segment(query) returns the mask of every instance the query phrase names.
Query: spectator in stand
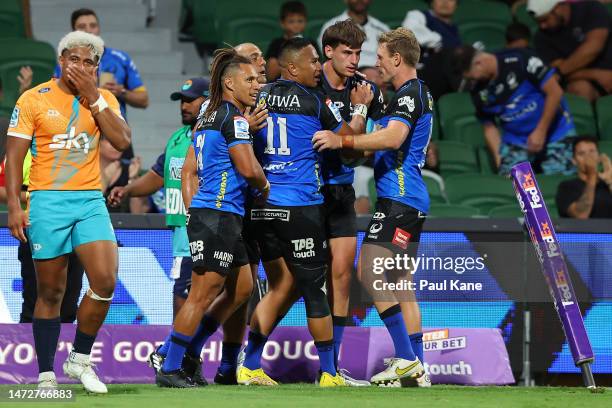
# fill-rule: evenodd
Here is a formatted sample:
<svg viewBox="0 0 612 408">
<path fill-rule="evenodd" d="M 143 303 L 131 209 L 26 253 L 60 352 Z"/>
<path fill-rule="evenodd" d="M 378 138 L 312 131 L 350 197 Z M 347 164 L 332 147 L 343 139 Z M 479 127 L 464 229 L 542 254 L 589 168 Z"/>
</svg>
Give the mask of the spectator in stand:
<svg viewBox="0 0 612 408">
<path fill-rule="evenodd" d="M 105 45 L 104 52 L 99 63 L 98 74 L 99 87 L 111 91 L 119 102 L 122 116 L 127 120 L 126 105 L 136 108 L 146 109 L 149 102 L 148 92 L 142 81 L 138 69 L 128 54 L 123 51 L 109 47 Z M 100 27 L 98 17 L 93 10 L 85 8 L 74 10 L 71 16 L 71 29 L 77 30 L 100 36 Z M 122 153 L 122 157 L 128 164 L 134 156 L 132 145 Z M 55 76 L 59 78 L 61 70 L 58 64 L 55 71 Z"/>
<path fill-rule="evenodd" d="M 573 146 L 573 162 L 577 168 L 578 178 L 564 181 L 559 185 L 556 197 L 556 202 L 560 217 L 568 217 L 580 219 L 597 218 L 612 218 L 612 165 L 609 157 L 605 154 L 600 154 L 598 150 L 597 139 L 590 136 L 583 136 L 575 139 Z M 598 167 L 601 163 L 602 171 L 598 173 Z"/>
<path fill-rule="evenodd" d="M 530 48 L 531 33 L 529 27 L 522 23 L 518 22 L 513 22 L 507 26 L 505 34 L 506 44 L 506 48 Z"/>
<path fill-rule="evenodd" d="M 576 135 L 574 125 L 561 89 L 555 76 L 555 69 L 545 65 L 541 59 L 528 49 L 505 49 L 494 54 L 476 50 L 471 46 L 462 46 L 455 51 L 456 66 L 466 79 L 476 82 L 471 94 L 478 119 L 483 123 L 485 139 L 490 152 L 494 158 L 500 174 L 507 175 L 515 164 L 525 161 L 531 161 L 536 172 L 572 174 L 576 171 L 571 161 L 571 139 Z M 497 120 L 503 132 L 501 136 L 495 124 Z"/>
<path fill-rule="evenodd" d="M 362 28 L 366 34 L 366 39 L 362 46 L 362 50 L 360 60 L 360 66 L 375 66 L 377 58 L 378 38 L 381 34 L 391 30 L 388 26 L 374 17 L 368 14 L 368 10 L 371 0 L 344 0 L 348 8 L 343 13 L 326 22 L 322 27 L 318 41 L 321 46 L 323 34 L 327 28 L 334 24 L 335 22 L 345 20 L 350 18 Z"/>
<path fill-rule="evenodd" d="M 610 37 L 610 29 L 612 25 L 612 19 L 607 10 L 600 2 L 590 0 L 571 2 L 563 2 L 559 0 L 528 0 L 527 9 L 534 16 L 538 23 L 539 29 L 535 36 L 535 47 L 537 52 L 546 63 L 556 68 L 568 92 L 584 97 L 591 101 L 608 94 L 612 91 L 612 41 Z"/>
<path fill-rule="evenodd" d="M 369 197 L 365 196 L 359 196 L 355 201 L 354 205 L 355 211 L 357 216 L 362 215 L 370 215 L 371 213 L 371 206 Z"/>
<path fill-rule="evenodd" d="M 288 1 L 282 4 L 280 11 L 280 25 L 283 31 L 283 36 L 272 40 L 269 46 L 265 56 L 267 60 L 266 75 L 269 82 L 274 81 L 280 77 L 280 66 L 278 60 L 283 43 L 287 40 L 296 37 L 302 37 L 305 28 L 307 23 L 307 9 L 301 1 Z M 319 47 L 315 41 L 310 39 L 313 46 L 319 51 Z"/>
<path fill-rule="evenodd" d="M 431 93 L 436 101 L 443 94 L 457 90 L 461 79 L 451 68 L 452 51 L 461 45 L 461 40 L 458 28 L 452 21 L 453 16 L 457 8 L 457 0 L 431 0 L 430 4 L 431 8 L 427 11 L 415 10 L 408 11 L 402 25 L 414 32 L 421 48 L 421 57 L 418 68 L 419 77 L 428 84 Z"/>
</svg>

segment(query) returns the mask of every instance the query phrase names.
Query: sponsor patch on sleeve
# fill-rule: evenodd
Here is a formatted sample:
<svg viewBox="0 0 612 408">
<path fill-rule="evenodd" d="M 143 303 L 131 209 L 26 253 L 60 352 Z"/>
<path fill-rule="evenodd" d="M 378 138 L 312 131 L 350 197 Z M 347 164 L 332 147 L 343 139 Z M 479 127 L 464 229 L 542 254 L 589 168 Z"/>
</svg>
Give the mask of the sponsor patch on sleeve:
<svg viewBox="0 0 612 408">
<path fill-rule="evenodd" d="M 12 113 L 9 125 L 10 129 L 11 128 L 17 127 L 19 119 L 20 109 L 17 107 L 15 107 Z"/>
<path fill-rule="evenodd" d="M 243 139 L 250 140 L 249 129 L 249 125 L 247 121 L 244 117 L 238 116 L 234 116 L 234 128 L 235 138 L 239 139 Z"/>
<path fill-rule="evenodd" d="M 338 108 L 331 100 L 331 99 L 327 98 L 325 103 L 328 107 L 337 121 L 340 122 L 342 121 L 342 118 Z"/>
</svg>

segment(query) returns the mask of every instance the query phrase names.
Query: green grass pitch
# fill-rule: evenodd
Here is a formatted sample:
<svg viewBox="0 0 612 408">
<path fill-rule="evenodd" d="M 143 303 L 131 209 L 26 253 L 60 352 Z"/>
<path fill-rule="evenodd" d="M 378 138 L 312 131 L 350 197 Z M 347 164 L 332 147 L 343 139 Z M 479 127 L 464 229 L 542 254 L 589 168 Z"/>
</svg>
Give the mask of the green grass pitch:
<svg viewBox="0 0 612 408">
<path fill-rule="evenodd" d="M 556 408 L 585 407 L 591 408 L 602 407 L 612 407 L 612 393 L 594 394 L 583 388 L 551 387 L 483 387 L 435 386 L 429 389 L 407 388 L 348 388 L 320 389 L 314 385 L 300 384 L 293 384 L 270 388 L 258 387 L 212 386 L 195 389 L 162 389 L 152 385 L 110 385 L 108 395 L 87 395 L 80 386 L 69 386 L 75 393 L 75 400 L 70 402 L 38 402 L 32 403 L 22 402 L 16 403 L 7 401 L 5 397 L 9 388 L 17 388 L 13 386 L 0 386 L 0 393 L 3 397 L 0 401 L 0 408 L 9 405 L 16 408 L 37 407 L 65 407 L 160 408 L 214 407 L 219 408 L 276 407 L 289 408 L 295 407 L 338 408 L 385 407 L 412 408 L 425 407 L 429 408 L 482 407 L 504 408 L 509 407 L 552 407 Z"/>
</svg>

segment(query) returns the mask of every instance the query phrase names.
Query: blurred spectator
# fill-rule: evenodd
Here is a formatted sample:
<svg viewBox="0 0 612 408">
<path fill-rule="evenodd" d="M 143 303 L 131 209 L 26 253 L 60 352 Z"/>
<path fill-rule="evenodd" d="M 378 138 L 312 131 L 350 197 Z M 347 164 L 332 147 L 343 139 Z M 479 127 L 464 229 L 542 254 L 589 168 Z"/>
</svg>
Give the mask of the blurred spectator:
<svg viewBox="0 0 612 408">
<path fill-rule="evenodd" d="M 301 37 L 307 24 L 307 9 L 301 1 L 288 1 L 282 4 L 280 11 L 280 25 L 283 31 L 283 36 L 278 38 L 273 39 L 268 48 L 265 55 L 267 62 L 266 73 L 268 81 L 274 81 L 280 77 L 280 68 L 278 60 L 283 43 L 288 39 L 295 37 Z M 315 41 L 310 39 L 315 49 L 319 50 L 319 47 Z"/>
<path fill-rule="evenodd" d="M 460 83 L 460 76 L 452 70 L 452 51 L 462 44 L 458 28 L 451 20 L 457 8 L 457 0 L 431 0 L 431 9 L 427 11 L 415 10 L 408 11 L 402 25 L 414 32 L 421 48 L 421 57 L 418 69 L 419 77 L 428 84 L 431 93 L 435 100 L 446 93 L 457 90 Z"/>
<path fill-rule="evenodd" d="M 546 63 L 556 68 L 563 81 L 568 92 L 584 97 L 591 101 L 608 94 L 612 91 L 612 42 L 610 38 L 610 29 L 612 25 L 612 19 L 607 10 L 599 1 L 593 1 L 561 2 L 561 0 L 529 0 L 527 4 L 528 11 L 534 16 L 538 23 L 539 29 L 535 36 L 535 47 L 538 53 Z"/>
<path fill-rule="evenodd" d="M 115 149 L 105 137 L 100 140 L 100 156 L 101 178 L 102 190 L 106 199 L 113 188 L 121 186 L 126 186 L 138 176 L 141 166 L 141 159 L 138 157 L 133 158 L 128 164 L 121 160 L 121 152 Z M 147 199 L 139 198 L 133 198 L 128 202 L 127 200 L 117 207 L 108 206 L 109 212 L 131 212 L 133 207 L 137 213 L 146 212 L 141 210 L 143 203 Z"/>
<path fill-rule="evenodd" d="M 369 198 L 366 196 L 359 196 L 355 201 L 354 206 L 356 214 L 357 215 L 370 215 L 371 211 L 370 213 L 371 206 Z"/>
<path fill-rule="evenodd" d="M 512 23 L 507 26 L 505 34 L 506 44 L 506 48 L 527 48 L 530 46 L 531 34 L 529 27 L 524 24 L 517 21 Z"/>
<path fill-rule="evenodd" d="M 126 52 L 109 47 L 105 43 L 105 50 L 99 63 L 98 74 L 99 86 L 112 92 L 117 98 L 120 104 L 122 116 L 127 120 L 126 105 L 143 109 L 147 107 L 149 102 L 148 92 L 142 81 L 137 67 Z M 83 31 L 100 36 L 100 27 L 98 18 L 93 10 L 85 8 L 74 10 L 71 16 L 71 26 L 73 30 Z M 122 157 L 127 162 L 134 157 L 132 144 L 129 149 L 123 152 Z M 55 76 L 60 77 L 60 68 L 58 64 L 55 71 Z"/>
<path fill-rule="evenodd" d="M 21 94 L 30 88 L 32 84 L 33 76 L 33 72 L 30 66 L 22 66 L 18 75 L 17 80 L 19 83 L 19 94 Z"/>
<path fill-rule="evenodd" d="M 383 32 L 390 31 L 390 28 L 385 24 L 371 15 L 368 15 L 368 10 L 371 0 L 344 0 L 347 5 L 347 10 L 340 15 L 333 18 L 327 22 L 322 26 L 318 41 L 321 46 L 323 34 L 327 28 L 334 24 L 335 22 L 345 20 L 350 18 L 362 28 L 366 34 L 366 39 L 362 46 L 360 62 L 360 66 L 375 66 L 377 58 L 378 38 Z"/>
<path fill-rule="evenodd" d="M 501 175 L 507 175 L 513 165 L 527 160 L 533 163 L 536 172 L 572 174 L 575 170 L 571 162 L 571 137 L 575 136 L 575 128 L 561 89 L 554 75 L 555 70 L 545 65 L 541 59 L 528 49 L 505 49 L 494 54 L 475 50 L 472 46 L 463 46 L 455 51 L 455 64 L 465 78 L 476 82 L 471 92 L 478 119 L 483 123 L 486 142 Z M 495 124 L 497 120 L 503 132 L 502 138 Z"/>
<path fill-rule="evenodd" d="M 568 217 L 581 219 L 596 218 L 612 218 L 612 165 L 609 157 L 605 154 L 599 154 L 596 137 L 584 136 L 575 139 L 573 146 L 573 163 L 577 166 L 578 178 L 564 181 L 559 185 L 556 197 L 556 202 L 560 217 Z M 602 171 L 598 173 L 598 167 L 601 163 Z"/>
<path fill-rule="evenodd" d="M 431 9 L 426 11 L 416 10 L 409 10 L 401 26 L 408 28 L 413 31 L 421 47 L 428 49 L 455 48 L 461 45 L 461 39 L 459 33 L 458 27 L 452 22 L 452 18 L 457 8 L 457 0 L 430 0 Z"/>
</svg>

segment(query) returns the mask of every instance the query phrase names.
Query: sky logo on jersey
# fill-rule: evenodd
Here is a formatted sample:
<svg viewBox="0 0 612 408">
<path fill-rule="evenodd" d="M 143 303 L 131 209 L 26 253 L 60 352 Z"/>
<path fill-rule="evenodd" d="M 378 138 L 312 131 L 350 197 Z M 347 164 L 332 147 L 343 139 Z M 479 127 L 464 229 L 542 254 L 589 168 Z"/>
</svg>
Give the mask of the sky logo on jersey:
<svg viewBox="0 0 612 408">
<path fill-rule="evenodd" d="M 334 116 L 337 121 L 341 122 L 342 120 L 342 118 L 339 110 L 337 106 L 330 100 L 332 99 L 327 98 L 325 102 L 328 107 Z"/>
<path fill-rule="evenodd" d="M 249 125 L 247 120 L 243 117 L 239 116 L 235 116 L 233 120 L 234 120 L 234 129 L 235 137 L 238 139 L 250 139 L 249 130 Z"/>
<path fill-rule="evenodd" d="M 52 139 L 53 143 L 49 144 L 49 148 L 53 150 L 57 150 L 61 149 L 72 150 L 73 148 L 78 151 L 78 150 L 82 150 L 84 154 L 88 154 L 90 146 L 90 141 L 89 136 L 86 132 L 82 132 L 75 136 L 76 131 L 76 127 L 71 127 L 69 134 L 58 134 L 53 136 Z"/>
<path fill-rule="evenodd" d="M 18 124 L 20 109 L 17 107 L 16 106 L 13 110 L 10 121 L 9 126 L 10 127 L 16 127 Z"/>
<path fill-rule="evenodd" d="M 405 96 L 403 97 L 398 99 L 398 105 L 401 106 L 406 106 L 409 111 L 409 112 L 413 112 L 415 108 L 415 99 L 409 96 Z"/>
</svg>

